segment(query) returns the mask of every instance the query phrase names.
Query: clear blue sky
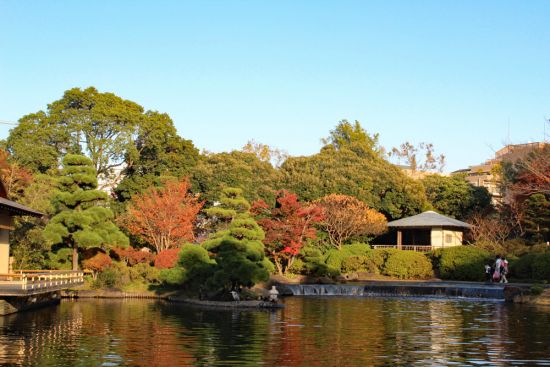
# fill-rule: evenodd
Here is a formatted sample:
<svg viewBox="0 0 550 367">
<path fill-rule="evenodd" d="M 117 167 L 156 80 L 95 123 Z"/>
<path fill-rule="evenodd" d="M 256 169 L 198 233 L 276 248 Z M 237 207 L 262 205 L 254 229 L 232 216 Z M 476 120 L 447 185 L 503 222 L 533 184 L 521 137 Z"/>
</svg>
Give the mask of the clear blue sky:
<svg viewBox="0 0 550 367">
<path fill-rule="evenodd" d="M 485 161 L 508 140 L 508 125 L 512 143 L 542 140 L 545 117 L 550 117 L 550 1 L 420 1 L 191 1 L 34 1 L 0 0 L 0 120 L 17 120 L 24 115 L 44 108 L 70 88 L 93 86 L 171 115 L 181 136 L 192 139 L 199 148 L 214 151 L 240 149 L 249 138 L 284 149 L 293 155 L 310 155 L 320 150 L 320 141 L 340 119 L 359 120 L 369 132 L 380 132 L 382 145 L 389 147 L 405 142 L 433 141 L 438 151 L 447 155 L 448 171 Z M 9 127 L 0 125 L 0 139 L 7 136 Z"/>
</svg>

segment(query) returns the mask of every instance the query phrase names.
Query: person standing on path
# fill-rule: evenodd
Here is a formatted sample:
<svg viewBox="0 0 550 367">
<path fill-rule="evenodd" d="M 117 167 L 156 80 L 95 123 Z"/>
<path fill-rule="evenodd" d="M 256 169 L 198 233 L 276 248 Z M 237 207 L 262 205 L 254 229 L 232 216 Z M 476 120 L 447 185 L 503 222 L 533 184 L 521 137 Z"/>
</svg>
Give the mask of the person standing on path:
<svg viewBox="0 0 550 367">
<path fill-rule="evenodd" d="M 500 267 L 500 273 L 501 277 L 500 279 L 500 283 L 508 283 L 506 276 L 508 272 L 508 262 L 504 256 L 503 256 L 501 260 Z"/>
<path fill-rule="evenodd" d="M 501 277 L 500 271 L 501 263 L 501 259 L 500 255 L 497 255 L 496 257 L 494 269 L 493 278 L 492 278 L 494 282 L 499 282 Z"/>
</svg>

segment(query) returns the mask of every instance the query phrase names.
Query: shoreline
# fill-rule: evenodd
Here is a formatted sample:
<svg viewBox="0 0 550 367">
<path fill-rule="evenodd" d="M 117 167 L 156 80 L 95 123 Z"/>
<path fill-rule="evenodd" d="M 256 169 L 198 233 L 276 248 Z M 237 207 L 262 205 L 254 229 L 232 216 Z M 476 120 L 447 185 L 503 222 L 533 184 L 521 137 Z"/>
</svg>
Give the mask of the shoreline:
<svg viewBox="0 0 550 367">
<path fill-rule="evenodd" d="M 417 298 L 422 297 L 444 299 L 463 299 L 475 302 L 477 300 L 482 301 L 493 300 L 514 303 L 527 304 L 550 305 L 550 287 L 544 286 L 543 291 L 536 295 L 531 292 L 532 284 L 516 283 L 511 284 L 450 281 L 427 281 L 371 280 L 367 281 L 327 284 L 309 283 L 305 284 L 295 283 L 283 283 L 279 281 L 275 281 L 268 283 L 275 285 L 279 291 L 281 297 L 290 296 L 326 296 L 335 297 L 339 296 L 354 297 L 404 297 Z M 73 289 L 61 292 L 61 298 L 105 298 L 128 299 L 154 299 L 177 303 L 184 303 L 197 306 L 221 308 L 275 309 L 285 307 L 281 304 L 258 300 L 236 301 L 215 301 L 194 299 L 174 291 L 159 294 L 154 292 L 127 292 L 113 289 L 107 290 L 85 290 Z"/>
</svg>

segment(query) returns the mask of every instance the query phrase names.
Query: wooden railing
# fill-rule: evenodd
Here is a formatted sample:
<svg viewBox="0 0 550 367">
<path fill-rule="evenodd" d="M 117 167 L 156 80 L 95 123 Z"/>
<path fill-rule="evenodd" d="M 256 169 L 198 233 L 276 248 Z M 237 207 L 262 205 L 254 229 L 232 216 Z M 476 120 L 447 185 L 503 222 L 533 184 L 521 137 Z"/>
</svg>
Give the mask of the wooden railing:
<svg viewBox="0 0 550 367">
<path fill-rule="evenodd" d="M 8 274 L 0 274 L 0 294 L 4 292 L 38 293 L 63 289 L 82 284 L 84 280 L 82 271 L 48 270 L 16 270 L 12 273 Z"/>
<path fill-rule="evenodd" d="M 427 252 L 432 251 L 432 247 L 431 246 L 421 245 L 402 245 L 401 248 L 402 250 L 406 250 L 420 252 Z M 395 245 L 373 245 L 371 246 L 375 249 L 382 249 L 391 248 L 395 249 L 399 248 Z"/>
</svg>

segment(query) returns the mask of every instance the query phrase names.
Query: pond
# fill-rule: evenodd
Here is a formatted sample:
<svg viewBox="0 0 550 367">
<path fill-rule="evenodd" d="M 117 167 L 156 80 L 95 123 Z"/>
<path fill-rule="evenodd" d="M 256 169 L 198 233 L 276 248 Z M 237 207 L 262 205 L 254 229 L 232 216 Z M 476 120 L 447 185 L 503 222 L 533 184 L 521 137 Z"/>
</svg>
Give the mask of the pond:
<svg viewBox="0 0 550 367">
<path fill-rule="evenodd" d="M 325 298 L 291 297 L 284 300 L 286 308 L 272 312 L 256 311 L 213 310 L 146 300 L 93 300 L 63 301 L 60 305 L 0 318 L 0 365 L 68 366 L 373 366 L 484 366 L 536 365 L 550 366 L 550 309 L 491 302 L 382 298 L 329 297 Z"/>
</svg>

